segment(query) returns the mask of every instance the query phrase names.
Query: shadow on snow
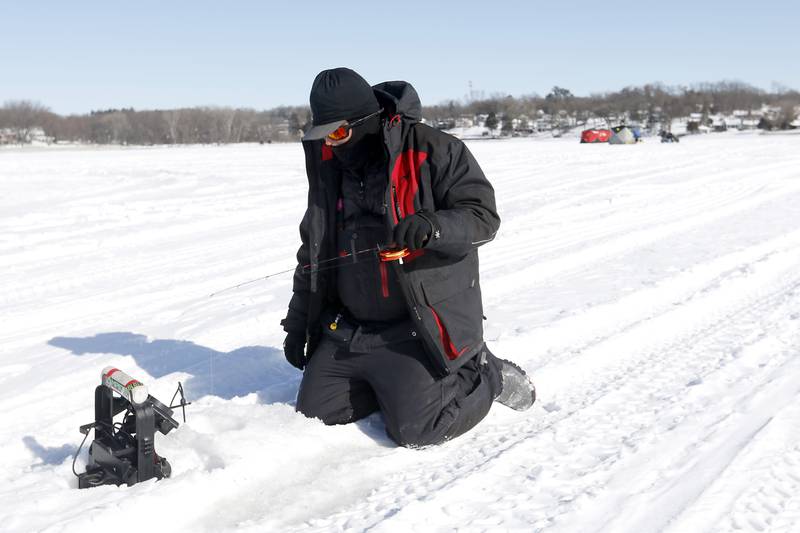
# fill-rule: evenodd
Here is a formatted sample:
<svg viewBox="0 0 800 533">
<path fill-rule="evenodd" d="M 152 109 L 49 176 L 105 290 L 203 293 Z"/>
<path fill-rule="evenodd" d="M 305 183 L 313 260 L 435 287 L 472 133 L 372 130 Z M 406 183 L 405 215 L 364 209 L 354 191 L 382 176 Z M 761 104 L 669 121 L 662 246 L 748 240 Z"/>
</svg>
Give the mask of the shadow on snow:
<svg viewBox="0 0 800 533">
<path fill-rule="evenodd" d="M 192 376 L 183 384 L 188 399 L 192 401 L 208 394 L 227 399 L 256 392 L 261 403 L 290 403 L 294 400 L 300 376 L 296 370 L 287 364 L 281 351 L 271 347 L 253 346 L 244 347 L 228 352 L 222 352 L 187 341 L 158 339 L 151 341 L 144 335 L 127 332 L 100 333 L 92 337 L 56 337 L 48 341 L 50 345 L 68 350 L 79 356 L 89 354 L 115 354 L 134 357 L 137 365 L 156 379 L 175 372 L 183 372 Z"/>
<path fill-rule="evenodd" d="M 133 357 L 138 365 L 154 378 L 160 378 L 174 372 L 182 372 L 192 376 L 183 383 L 187 399 L 191 401 L 206 395 L 212 395 L 227 399 L 256 392 L 261 403 L 283 403 L 294 404 L 301 374 L 286 362 L 283 352 L 271 347 L 254 346 L 244 347 L 228 352 L 222 352 L 187 341 L 158 339 L 149 341 L 145 335 L 128 332 L 111 332 L 98 334 L 92 337 L 56 337 L 48 341 L 50 345 L 68 350 L 78 356 L 89 354 L 114 354 Z M 386 435 L 382 417 L 377 414 L 355 423 L 357 428 L 383 446 L 396 446 Z M 25 444 L 47 463 L 46 457 L 56 460 L 67 451 L 66 447 L 55 449 L 34 448 L 35 439 L 31 438 L 31 444 L 27 440 Z M 72 446 L 70 453 L 75 453 Z"/>
<path fill-rule="evenodd" d="M 34 436 L 23 436 L 23 442 L 28 449 L 41 460 L 41 465 L 60 465 L 65 459 L 74 455 L 78 447 L 71 444 L 65 444 L 59 447 L 46 447 L 39 443 Z"/>
</svg>

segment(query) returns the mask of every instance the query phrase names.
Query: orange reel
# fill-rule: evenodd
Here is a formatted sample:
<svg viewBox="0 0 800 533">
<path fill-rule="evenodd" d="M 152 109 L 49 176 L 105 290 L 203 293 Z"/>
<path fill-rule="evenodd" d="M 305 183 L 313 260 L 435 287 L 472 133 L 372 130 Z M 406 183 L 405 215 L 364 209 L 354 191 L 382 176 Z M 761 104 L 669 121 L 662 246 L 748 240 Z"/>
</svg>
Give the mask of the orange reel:
<svg viewBox="0 0 800 533">
<path fill-rule="evenodd" d="M 398 250 L 383 250 L 379 252 L 379 254 L 381 261 L 386 262 L 401 260 L 409 255 L 410 253 L 407 248 L 405 248 Z"/>
</svg>

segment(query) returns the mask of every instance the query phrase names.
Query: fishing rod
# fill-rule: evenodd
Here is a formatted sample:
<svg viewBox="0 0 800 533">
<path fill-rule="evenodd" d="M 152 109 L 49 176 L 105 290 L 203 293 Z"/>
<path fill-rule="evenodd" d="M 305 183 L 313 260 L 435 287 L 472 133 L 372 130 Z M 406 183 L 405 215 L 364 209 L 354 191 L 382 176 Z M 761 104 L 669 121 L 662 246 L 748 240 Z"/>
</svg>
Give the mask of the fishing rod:
<svg viewBox="0 0 800 533">
<path fill-rule="evenodd" d="M 380 245 L 372 248 L 346 253 L 336 257 L 323 260 L 316 263 L 316 268 L 313 264 L 302 265 L 303 273 L 319 272 L 338 267 L 356 263 L 358 256 L 370 253 L 375 253 L 382 262 L 399 261 L 402 265 L 402 259 L 410 254 L 407 248 L 397 249 L 384 249 Z M 210 294 L 209 298 L 224 292 L 237 289 L 243 286 L 274 277 L 283 274 L 296 271 L 297 267 L 272 273 L 258 278 L 243 282 L 237 285 L 225 288 Z M 352 262 L 340 264 L 336 263 L 329 265 L 327 264 L 333 262 L 342 261 L 350 258 L 354 258 Z M 326 264 L 327 266 L 320 268 L 321 264 Z"/>
</svg>

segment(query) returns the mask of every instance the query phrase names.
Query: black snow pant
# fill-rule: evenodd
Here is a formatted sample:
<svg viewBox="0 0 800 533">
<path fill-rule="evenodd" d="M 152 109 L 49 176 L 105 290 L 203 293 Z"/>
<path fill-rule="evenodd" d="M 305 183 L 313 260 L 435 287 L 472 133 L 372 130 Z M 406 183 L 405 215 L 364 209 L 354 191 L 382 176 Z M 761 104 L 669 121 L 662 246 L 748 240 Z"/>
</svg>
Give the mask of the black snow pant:
<svg viewBox="0 0 800 533">
<path fill-rule="evenodd" d="M 416 339 L 410 321 L 377 330 L 350 324 L 340 324 L 335 333 L 327 330 L 305 369 L 297 400 L 297 410 L 307 416 L 320 419 L 326 424 L 346 424 L 363 418 L 378 410 L 383 414 L 388 436 L 401 446 L 416 447 L 437 444 L 456 437 L 471 429 L 487 415 L 494 399 L 500 391 L 500 374 L 496 358 L 486 351 L 486 355 L 478 354 L 455 373 L 442 378 L 436 378 L 422 344 Z"/>
</svg>

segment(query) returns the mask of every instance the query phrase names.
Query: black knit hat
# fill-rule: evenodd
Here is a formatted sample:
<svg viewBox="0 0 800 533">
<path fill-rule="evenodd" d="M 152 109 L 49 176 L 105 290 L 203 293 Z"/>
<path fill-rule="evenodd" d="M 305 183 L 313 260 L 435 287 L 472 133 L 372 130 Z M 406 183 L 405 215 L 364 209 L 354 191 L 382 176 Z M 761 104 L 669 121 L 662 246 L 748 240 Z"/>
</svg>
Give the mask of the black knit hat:
<svg viewBox="0 0 800 533">
<path fill-rule="evenodd" d="M 321 139 L 349 120 L 354 120 L 379 111 L 380 107 L 372 88 L 366 80 L 354 71 L 347 68 L 341 67 L 320 72 L 316 77 L 312 85 L 310 96 L 310 104 L 312 115 L 312 127 L 305 134 L 302 140 L 310 140 Z"/>
</svg>

